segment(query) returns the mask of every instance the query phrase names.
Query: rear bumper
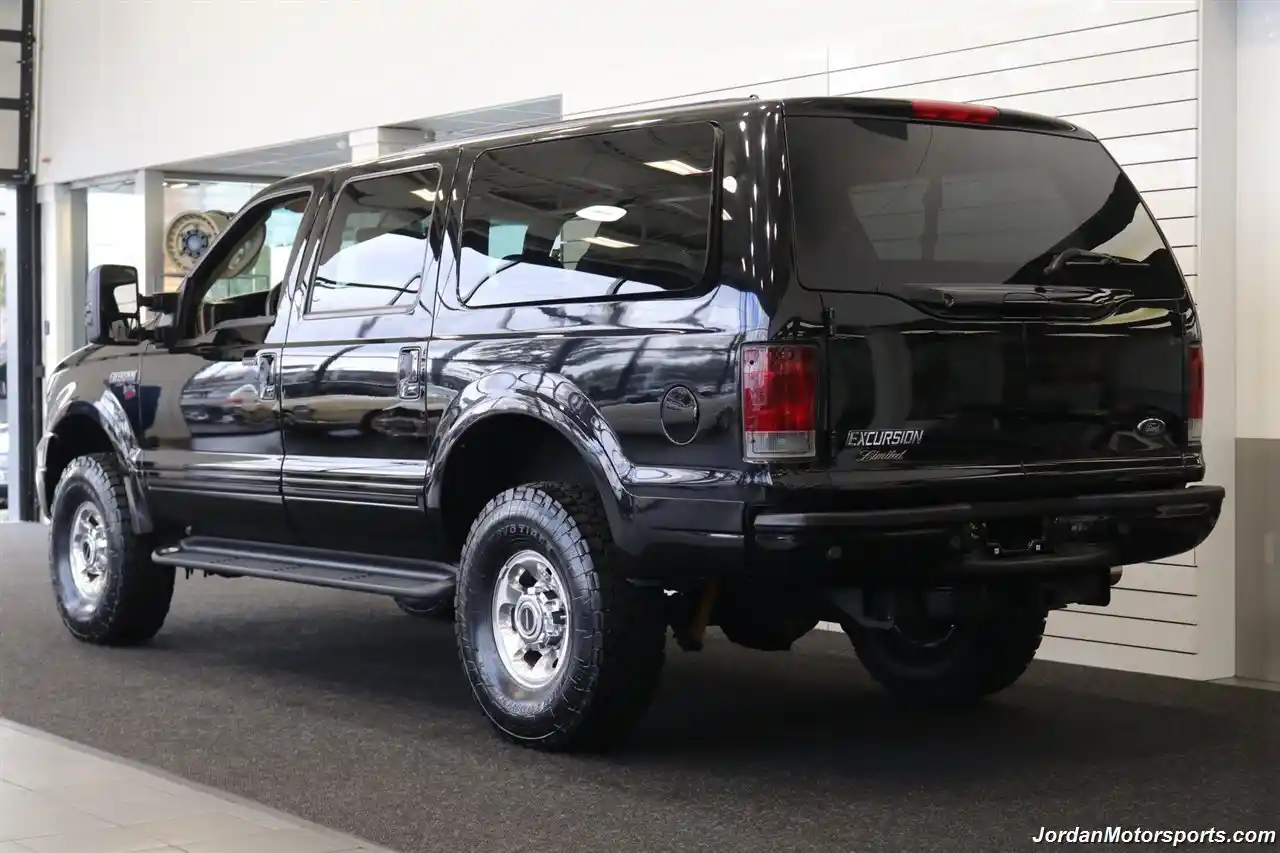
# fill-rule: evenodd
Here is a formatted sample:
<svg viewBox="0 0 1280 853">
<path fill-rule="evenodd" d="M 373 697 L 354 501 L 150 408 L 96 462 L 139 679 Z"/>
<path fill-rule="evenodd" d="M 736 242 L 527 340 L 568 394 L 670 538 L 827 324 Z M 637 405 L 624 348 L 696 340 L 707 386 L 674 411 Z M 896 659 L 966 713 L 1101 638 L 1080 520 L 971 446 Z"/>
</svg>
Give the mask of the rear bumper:
<svg viewBox="0 0 1280 853">
<path fill-rule="evenodd" d="M 788 563 L 826 568 L 837 573 L 948 576 L 971 576 L 1037 573 L 1051 574 L 1148 562 L 1188 552 L 1208 538 L 1219 517 L 1226 490 L 1215 485 L 1183 488 L 1004 502 L 948 504 L 916 508 L 854 512 L 791 513 L 761 513 L 754 518 L 747 548 L 749 565 L 779 567 Z"/>
<path fill-rule="evenodd" d="M 957 503 L 908 508 L 846 512 L 746 512 L 743 535 L 671 530 L 653 531 L 639 575 L 661 578 L 684 578 L 766 574 L 779 581 L 801 583 L 857 580 L 861 578 L 932 579 L 1039 574 L 1056 575 L 1153 561 L 1188 552 L 1203 542 L 1216 526 L 1226 491 L 1216 485 L 988 503 Z"/>
<path fill-rule="evenodd" d="M 757 535 L 784 534 L 800 530 L 843 528 L 906 528 L 1034 516 L 1075 516 L 1100 514 L 1120 516 L 1149 516 L 1166 519 L 1196 517 L 1211 513 L 1216 517 L 1225 498 L 1225 488 L 1213 486 L 1194 486 L 1184 488 L 1020 501 L 980 503 L 960 503 L 914 508 L 849 512 L 803 513 L 763 513 L 755 517 L 754 527 Z"/>
</svg>

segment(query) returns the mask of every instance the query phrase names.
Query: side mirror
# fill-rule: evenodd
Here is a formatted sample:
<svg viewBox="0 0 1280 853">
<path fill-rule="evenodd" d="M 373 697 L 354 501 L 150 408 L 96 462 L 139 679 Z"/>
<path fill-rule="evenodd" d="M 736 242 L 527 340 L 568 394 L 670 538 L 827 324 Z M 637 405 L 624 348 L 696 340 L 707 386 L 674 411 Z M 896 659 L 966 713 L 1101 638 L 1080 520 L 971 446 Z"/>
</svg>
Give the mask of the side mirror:
<svg viewBox="0 0 1280 853">
<path fill-rule="evenodd" d="M 138 275 L 135 267 L 108 264 L 95 267 L 89 271 L 86 290 L 85 325 L 87 342 L 95 344 L 127 343 L 136 339 L 139 327 L 139 298 Z"/>
</svg>

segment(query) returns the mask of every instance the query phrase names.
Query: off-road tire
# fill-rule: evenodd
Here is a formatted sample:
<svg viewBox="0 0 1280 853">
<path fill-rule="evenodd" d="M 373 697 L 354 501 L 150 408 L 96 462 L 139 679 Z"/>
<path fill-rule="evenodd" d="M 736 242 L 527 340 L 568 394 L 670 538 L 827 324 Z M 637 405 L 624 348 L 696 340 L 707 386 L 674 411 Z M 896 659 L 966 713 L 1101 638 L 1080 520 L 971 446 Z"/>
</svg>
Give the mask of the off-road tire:
<svg viewBox="0 0 1280 853">
<path fill-rule="evenodd" d="M 454 603 L 452 599 L 422 602 L 415 599 L 397 597 L 393 599 L 397 606 L 403 613 L 416 618 L 428 619 L 434 621 L 452 621 L 454 617 Z"/>
<path fill-rule="evenodd" d="M 843 626 L 861 662 L 873 679 L 895 696 L 910 702 L 950 704 L 974 702 L 1009 687 L 1024 674 L 1038 650 L 1046 625 L 1045 614 L 1008 609 L 983 619 L 957 625 L 953 634 L 930 654 L 917 657 L 892 635 L 892 630 L 868 628 L 852 623 Z"/>
<path fill-rule="evenodd" d="M 476 700 L 499 734 L 514 744 L 550 752 L 601 752 L 619 743 L 645 712 L 658 686 L 664 661 L 666 622 L 661 590 L 629 584 L 618 571 L 618 556 L 601 501 L 592 488 L 564 483 L 540 482 L 509 489 L 489 501 L 472 524 L 463 551 L 458 579 L 456 630 L 460 658 Z M 533 690 L 521 686 L 510 676 L 496 649 L 492 603 L 499 571 L 508 557 L 530 548 L 549 560 L 558 572 L 570 604 L 568 632 L 572 642 L 553 682 Z"/>
<path fill-rule="evenodd" d="M 104 453 L 75 457 L 62 473 L 51 501 L 50 565 L 55 601 L 62 621 L 73 636 L 86 643 L 109 646 L 139 645 L 150 641 L 162 627 L 169 611 L 174 586 L 175 570 L 152 564 L 149 537 L 134 535 L 123 473 L 114 454 Z M 82 596 L 72 581 L 69 552 L 69 526 L 77 510 L 86 502 L 92 503 L 103 523 L 107 545 L 106 576 L 101 595 L 93 601 Z"/>
</svg>

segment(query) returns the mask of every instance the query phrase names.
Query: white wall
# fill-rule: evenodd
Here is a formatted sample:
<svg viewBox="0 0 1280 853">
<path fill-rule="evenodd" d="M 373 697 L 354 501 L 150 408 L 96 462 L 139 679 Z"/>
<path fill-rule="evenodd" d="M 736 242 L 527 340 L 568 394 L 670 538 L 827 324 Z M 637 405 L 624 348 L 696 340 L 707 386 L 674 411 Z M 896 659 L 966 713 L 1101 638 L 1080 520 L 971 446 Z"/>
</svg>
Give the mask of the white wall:
<svg viewBox="0 0 1280 853">
<path fill-rule="evenodd" d="M 501 0 L 480 4 L 429 4 L 416 0 L 333 0 L 325 3 L 255 0 L 44 0 L 40 125 L 41 182 L 80 179 L 186 159 L 559 93 L 569 116 L 633 105 L 733 95 L 883 94 L 969 100 L 1075 118 L 1100 136 L 1146 195 L 1198 292 L 1201 12 L 1198 0 L 800 0 L 787 4 L 747 0 L 652 0 L 632 5 L 563 0 L 554 7 Z M 1199 678 L 1231 675 L 1225 638 L 1234 630 L 1222 579 L 1229 583 L 1232 550 L 1215 545 L 1233 535 L 1228 522 L 1199 553 L 1129 569 L 1109 609 L 1080 608 L 1053 615 L 1045 657 Z M 1210 409 L 1207 435 L 1234 441 L 1234 416 L 1220 420 Z M 1210 480 L 1223 480 L 1232 458 L 1210 458 Z M 1234 370 L 1229 355 L 1214 370 Z"/>
<path fill-rule="evenodd" d="M 1237 113 L 1235 196 L 1237 297 L 1236 311 L 1238 359 L 1236 381 L 1239 450 L 1237 461 L 1239 489 L 1236 562 L 1237 650 L 1239 675 L 1280 681 L 1280 336 L 1275 333 L 1280 310 L 1280 160 L 1275 152 L 1280 126 L 1274 107 L 1280 103 L 1280 5 L 1268 0 L 1243 0 L 1238 5 L 1236 85 Z"/>
<path fill-rule="evenodd" d="M 1245 438 L 1280 439 L 1280 334 L 1275 333 L 1280 312 L 1280 159 L 1277 155 L 1280 127 L 1280 5 L 1270 0 L 1244 0 L 1239 4 L 1238 125 L 1238 285 L 1237 320 L 1239 325 L 1238 402 L 1239 436 Z"/>
<path fill-rule="evenodd" d="M 787 4 L 762 0 L 648 0 L 642 3 L 606 4 L 588 0 L 560 0 L 553 7 L 510 0 L 447 4 L 407 0 L 254 0 L 42 0 L 40 85 L 41 181 L 63 181 L 564 92 L 569 110 L 815 73 L 949 50 L 963 44 L 990 44 L 1156 14 L 1187 4 L 1178 0 L 967 0 L 958 4 L 926 0 L 800 0 Z M 1039 60 L 1016 49 L 1007 53 L 1011 66 Z"/>
</svg>

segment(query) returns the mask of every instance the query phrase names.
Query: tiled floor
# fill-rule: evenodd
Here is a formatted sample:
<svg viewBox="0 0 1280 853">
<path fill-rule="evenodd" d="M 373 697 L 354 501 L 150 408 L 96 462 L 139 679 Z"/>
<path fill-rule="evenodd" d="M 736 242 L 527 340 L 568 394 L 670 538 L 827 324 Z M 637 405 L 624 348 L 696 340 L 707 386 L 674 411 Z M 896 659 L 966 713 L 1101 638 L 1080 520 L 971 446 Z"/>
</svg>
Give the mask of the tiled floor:
<svg viewBox="0 0 1280 853">
<path fill-rule="evenodd" d="M 0 719 L 0 853 L 131 853 L 177 851 L 188 853 L 336 853 L 350 851 L 383 851 L 353 837 L 339 835 L 308 823 L 106 757 L 53 737 Z"/>
</svg>

